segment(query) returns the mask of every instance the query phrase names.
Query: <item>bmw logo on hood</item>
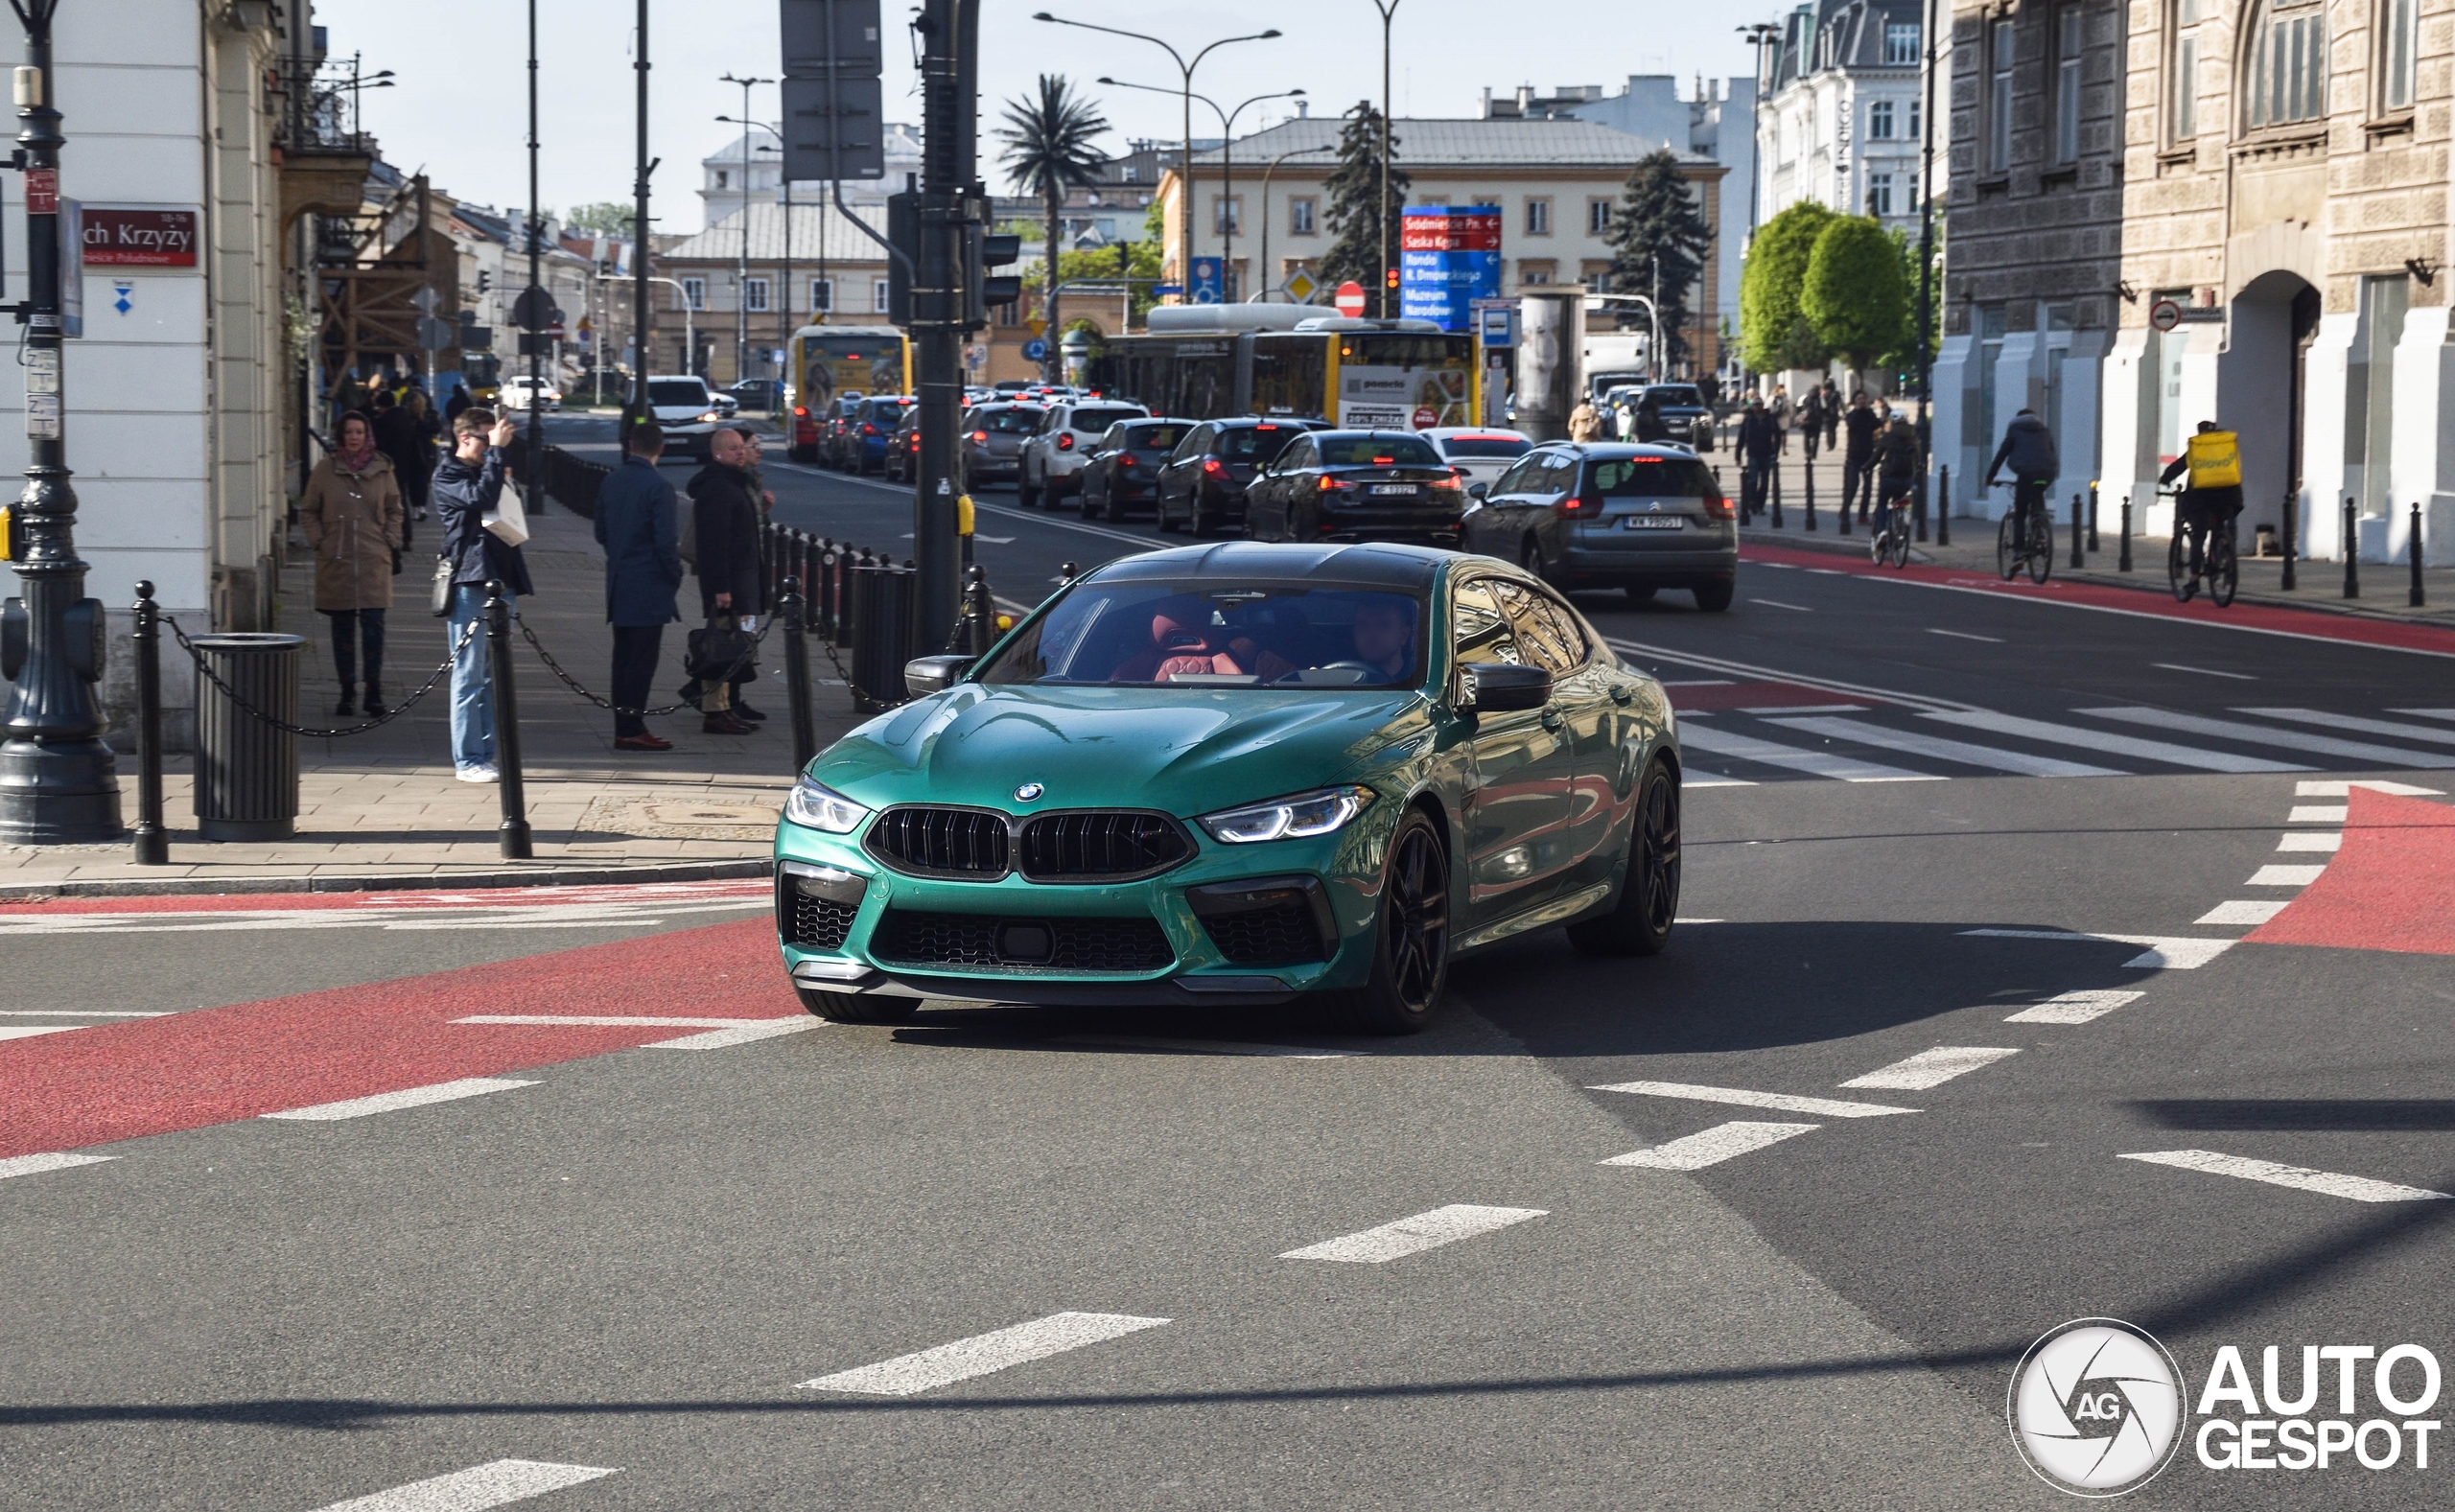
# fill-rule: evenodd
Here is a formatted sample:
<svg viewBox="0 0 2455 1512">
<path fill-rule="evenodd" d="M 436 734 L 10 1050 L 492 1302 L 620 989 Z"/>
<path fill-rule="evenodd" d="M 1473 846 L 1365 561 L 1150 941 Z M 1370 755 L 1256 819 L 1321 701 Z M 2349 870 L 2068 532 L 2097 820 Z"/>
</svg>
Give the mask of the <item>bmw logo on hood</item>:
<svg viewBox="0 0 2455 1512">
<path fill-rule="evenodd" d="M 1030 781 L 1022 784 L 1014 790 L 1014 796 L 1017 801 L 1023 803 L 1035 802 L 1042 796 L 1045 790 L 1043 784 L 1036 781 Z"/>
</svg>

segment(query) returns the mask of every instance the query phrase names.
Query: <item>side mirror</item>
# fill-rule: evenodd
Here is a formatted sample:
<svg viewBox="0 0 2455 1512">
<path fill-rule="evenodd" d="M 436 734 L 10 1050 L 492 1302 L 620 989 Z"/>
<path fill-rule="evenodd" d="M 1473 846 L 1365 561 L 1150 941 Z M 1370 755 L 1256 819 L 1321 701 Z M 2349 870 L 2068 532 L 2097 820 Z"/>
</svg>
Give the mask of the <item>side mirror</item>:
<svg viewBox="0 0 2455 1512">
<path fill-rule="evenodd" d="M 1467 487 L 1466 492 L 1468 497 L 1480 502 L 1487 499 L 1489 488 L 1488 484 L 1480 481 L 1470 483 Z"/>
<path fill-rule="evenodd" d="M 1550 701 L 1553 685 L 1552 675 L 1541 667 L 1508 663 L 1476 664 L 1462 669 L 1462 687 L 1454 707 L 1459 713 L 1494 713 L 1540 709 Z"/>
<path fill-rule="evenodd" d="M 907 693 L 914 698 L 925 697 L 949 687 L 977 659 L 968 655 L 937 655 L 914 659 L 906 663 L 903 673 Z"/>
</svg>

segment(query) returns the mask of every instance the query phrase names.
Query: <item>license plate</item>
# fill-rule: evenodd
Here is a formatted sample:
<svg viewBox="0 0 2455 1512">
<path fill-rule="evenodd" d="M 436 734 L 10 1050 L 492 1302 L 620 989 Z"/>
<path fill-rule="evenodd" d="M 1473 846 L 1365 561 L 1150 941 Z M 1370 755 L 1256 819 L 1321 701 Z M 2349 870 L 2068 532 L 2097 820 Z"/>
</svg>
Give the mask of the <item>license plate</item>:
<svg viewBox="0 0 2455 1512">
<path fill-rule="evenodd" d="M 1371 485 L 1369 491 L 1372 496 L 1397 496 L 1412 497 L 1418 493 L 1418 485 L 1385 483 Z"/>
<path fill-rule="evenodd" d="M 1683 528 L 1685 523 L 1684 518 L 1676 515 L 1649 515 L 1628 516 L 1624 523 L 1624 528 L 1634 530 L 1677 530 Z"/>
</svg>

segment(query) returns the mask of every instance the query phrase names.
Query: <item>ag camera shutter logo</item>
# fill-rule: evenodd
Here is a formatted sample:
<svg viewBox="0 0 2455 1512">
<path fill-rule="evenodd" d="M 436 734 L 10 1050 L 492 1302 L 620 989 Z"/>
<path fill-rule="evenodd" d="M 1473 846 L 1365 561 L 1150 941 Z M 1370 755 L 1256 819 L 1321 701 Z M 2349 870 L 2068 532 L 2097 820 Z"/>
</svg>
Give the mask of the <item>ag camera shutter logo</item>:
<svg viewBox="0 0 2455 1512">
<path fill-rule="evenodd" d="M 2074 1495 L 2096 1498 L 2119 1496 L 2148 1483 L 2170 1463 L 2183 1441 L 2186 1411 L 2181 1371 L 2161 1342 L 2143 1331 L 2115 1318 L 2084 1318 L 2066 1323 L 2035 1341 L 2016 1367 L 2008 1395 L 2007 1413 L 2013 1441 L 2031 1470 L 2053 1486 Z"/>
</svg>

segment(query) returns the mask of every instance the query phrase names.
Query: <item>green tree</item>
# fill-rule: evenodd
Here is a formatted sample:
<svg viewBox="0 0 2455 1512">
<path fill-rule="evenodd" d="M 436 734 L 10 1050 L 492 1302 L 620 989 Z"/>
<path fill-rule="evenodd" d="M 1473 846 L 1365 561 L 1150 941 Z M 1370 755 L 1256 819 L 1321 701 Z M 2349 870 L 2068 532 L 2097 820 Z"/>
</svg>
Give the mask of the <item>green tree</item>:
<svg viewBox="0 0 2455 1512">
<path fill-rule="evenodd" d="M 1824 360 L 1812 326 L 1804 321 L 1799 299 L 1815 242 L 1827 223 L 1837 218 L 1833 211 L 1811 201 L 1799 201 L 1764 222 L 1751 240 L 1742 275 L 1741 311 L 1742 356 L 1747 367 L 1761 373 L 1819 365 Z"/>
<path fill-rule="evenodd" d="M 1383 282 L 1383 269 L 1399 267 L 1400 213 L 1412 185 L 1409 176 L 1393 165 L 1390 173 L 1386 226 L 1382 218 L 1380 162 L 1386 121 L 1368 100 L 1349 110 L 1337 147 L 1338 160 L 1324 186 L 1329 202 L 1325 219 L 1332 242 L 1321 261 L 1320 277 L 1332 288 L 1352 279 L 1368 291 L 1374 311 L 1385 317 L 1396 314 Z M 1399 140 L 1391 135 L 1389 145 L 1393 159 Z"/>
<path fill-rule="evenodd" d="M 1113 281 L 1122 278 L 1132 278 L 1132 314 L 1138 322 L 1157 299 L 1153 291 L 1160 276 L 1165 242 L 1159 235 L 1144 241 L 1061 252 L 1059 262 L 1059 283 Z M 1116 307 L 1111 296 L 1077 295 L 1096 308 L 1112 312 Z M 1023 268 L 1024 280 L 1046 279 L 1043 264 L 1036 262 Z M 1113 314 L 1092 316 L 1108 335 L 1122 335 L 1122 330 L 1109 330 Z M 1069 318 L 1067 328 L 1079 323 Z"/>
<path fill-rule="evenodd" d="M 1917 236 L 1911 231 L 1896 229 L 1890 233 L 1900 251 L 1906 309 L 1899 343 L 1880 359 L 1882 365 L 1900 372 L 1911 384 L 1921 361 L 1917 347 L 1916 303 L 1920 285 Z M 1933 270 L 1929 284 L 1929 316 L 1927 360 L 1931 361 L 1939 350 L 1942 328 L 1944 249 L 1942 217 L 1937 218 Z"/>
<path fill-rule="evenodd" d="M 607 201 L 582 204 L 574 207 L 564 219 L 564 224 L 571 229 L 601 237 L 629 238 L 636 211 L 635 205 L 623 202 Z"/>
<path fill-rule="evenodd" d="M 1878 221 L 1870 217 L 1835 217 L 1816 235 L 1799 297 L 1800 308 L 1822 345 L 1846 359 L 1855 374 L 1862 373 L 1882 355 L 1915 342 L 1909 322 L 1913 302 L 1905 275 L 1901 246 Z"/>
<path fill-rule="evenodd" d="M 1044 210 L 1046 257 L 1042 261 L 1043 311 L 1054 326 L 1058 302 L 1062 205 L 1069 190 L 1094 184 L 1107 158 L 1091 144 L 1111 127 L 1095 105 L 1078 96 L 1064 75 L 1040 75 L 1036 96 L 1008 101 L 996 136 L 1007 145 L 999 157 L 1018 188 L 1040 197 Z M 1043 371 L 1055 374 L 1053 344 Z"/>
<path fill-rule="evenodd" d="M 1608 243 L 1611 248 L 1610 286 L 1614 291 L 1646 295 L 1656 300 L 1665 351 L 1656 357 L 1659 370 L 1690 356 L 1691 293 L 1700 278 L 1712 238 L 1711 228 L 1678 168 L 1676 157 L 1666 148 L 1640 159 L 1626 181 L 1624 197 L 1613 216 Z M 1648 325 L 1639 306 L 1621 306 L 1618 312 L 1622 329 Z"/>
</svg>

